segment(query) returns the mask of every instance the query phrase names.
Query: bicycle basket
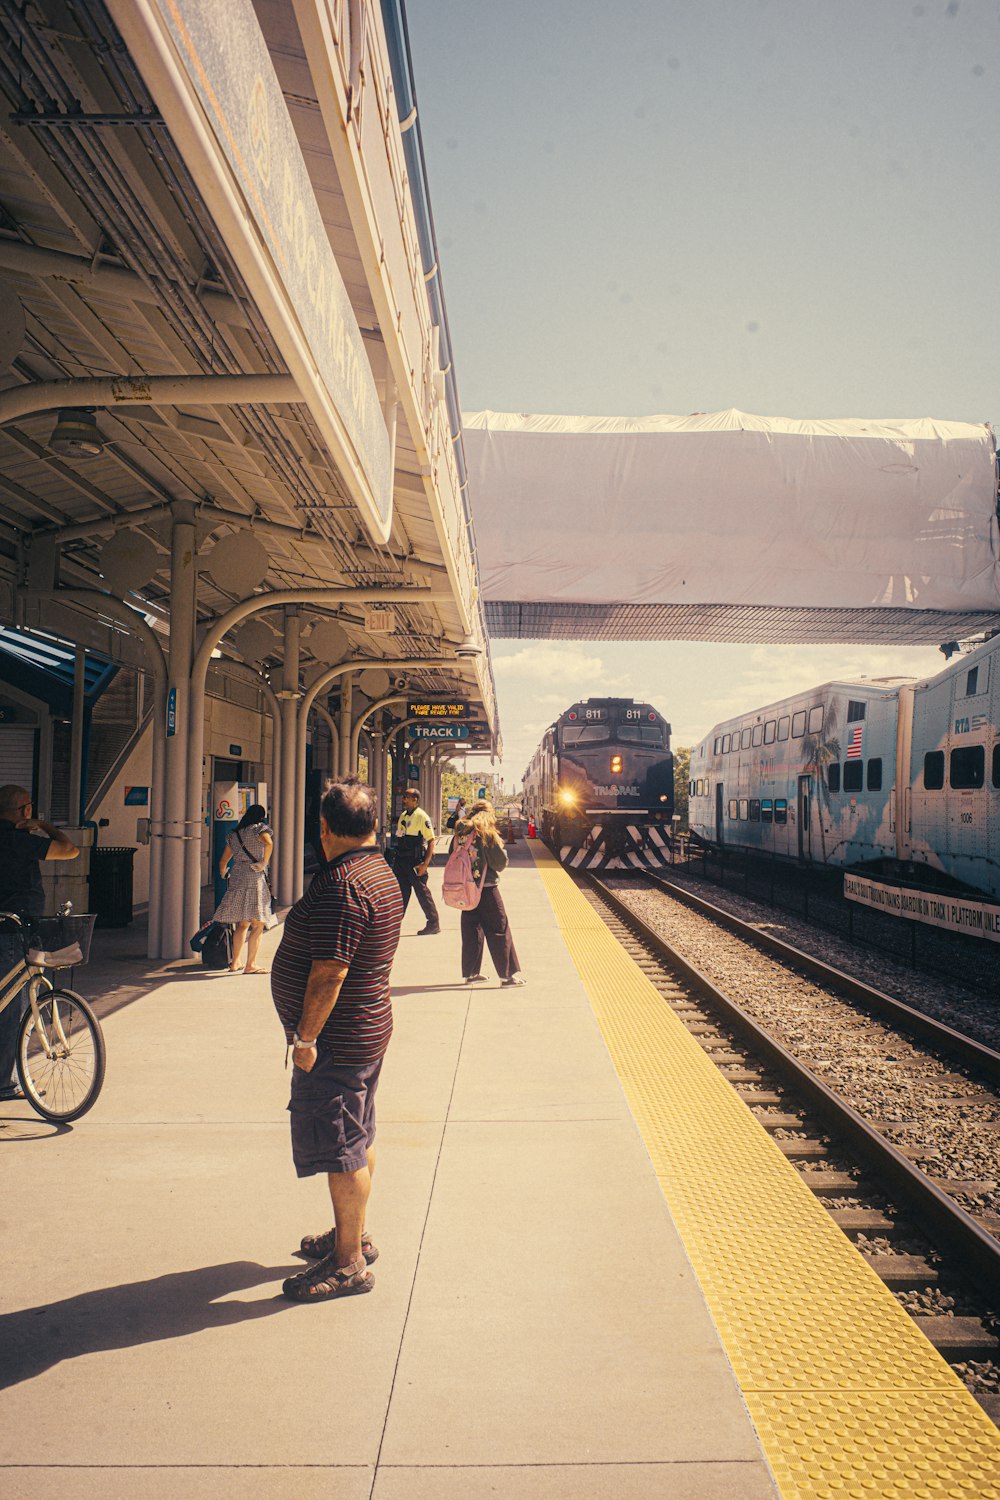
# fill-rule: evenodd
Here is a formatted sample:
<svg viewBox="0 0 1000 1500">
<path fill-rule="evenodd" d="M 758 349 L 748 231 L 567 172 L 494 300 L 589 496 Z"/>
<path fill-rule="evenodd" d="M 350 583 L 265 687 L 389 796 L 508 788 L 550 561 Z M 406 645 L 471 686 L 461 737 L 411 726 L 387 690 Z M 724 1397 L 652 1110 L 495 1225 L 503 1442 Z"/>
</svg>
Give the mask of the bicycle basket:
<svg viewBox="0 0 1000 1500">
<path fill-rule="evenodd" d="M 31 920 L 28 959 L 30 963 L 49 968 L 77 966 L 88 963 L 92 936 L 97 914 L 81 914 L 77 915 L 42 917 Z"/>
</svg>

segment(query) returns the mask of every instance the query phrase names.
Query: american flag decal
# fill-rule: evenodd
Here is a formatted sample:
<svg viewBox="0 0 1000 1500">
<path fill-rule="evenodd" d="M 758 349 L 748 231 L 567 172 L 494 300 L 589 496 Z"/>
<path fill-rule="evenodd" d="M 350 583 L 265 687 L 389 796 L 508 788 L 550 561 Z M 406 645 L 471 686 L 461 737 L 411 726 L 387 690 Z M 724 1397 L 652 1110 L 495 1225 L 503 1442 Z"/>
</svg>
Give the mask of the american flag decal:
<svg viewBox="0 0 1000 1500">
<path fill-rule="evenodd" d="M 848 740 L 847 749 L 847 760 L 862 759 L 862 746 L 863 730 L 862 726 L 858 725 L 851 729 Z"/>
</svg>

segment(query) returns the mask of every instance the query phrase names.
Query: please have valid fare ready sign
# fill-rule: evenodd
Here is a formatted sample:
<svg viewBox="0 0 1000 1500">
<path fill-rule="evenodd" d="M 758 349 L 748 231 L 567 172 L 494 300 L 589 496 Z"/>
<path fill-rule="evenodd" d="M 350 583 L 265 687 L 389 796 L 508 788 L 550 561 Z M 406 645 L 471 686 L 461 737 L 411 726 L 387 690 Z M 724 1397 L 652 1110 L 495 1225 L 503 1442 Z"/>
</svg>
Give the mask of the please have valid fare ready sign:
<svg viewBox="0 0 1000 1500">
<path fill-rule="evenodd" d="M 460 723 L 446 723 L 414 724 L 410 725 L 408 731 L 409 737 L 419 740 L 461 740 L 470 738 L 470 730 L 468 726 Z"/>
<path fill-rule="evenodd" d="M 412 701 L 407 703 L 407 717 L 437 722 L 469 719 L 474 715 L 471 706 L 466 702 L 457 701 L 443 702 L 424 701 L 422 702 Z"/>
</svg>

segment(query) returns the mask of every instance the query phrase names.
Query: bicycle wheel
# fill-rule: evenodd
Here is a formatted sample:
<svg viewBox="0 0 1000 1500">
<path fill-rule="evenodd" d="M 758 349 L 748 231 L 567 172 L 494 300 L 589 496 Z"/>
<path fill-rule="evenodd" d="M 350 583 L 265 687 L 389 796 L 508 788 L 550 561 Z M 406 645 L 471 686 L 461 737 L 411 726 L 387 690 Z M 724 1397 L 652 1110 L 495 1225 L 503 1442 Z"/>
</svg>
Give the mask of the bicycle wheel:
<svg viewBox="0 0 1000 1500">
<path fill-rule="evenodd" d="M 105 1073 L 105 1045 L 100 1025 L 86 1001 L 76 993 L 66 989 L 56 989 L 39 996 L 37 1004 L 41 1025 L 36 1025 L 34 1012 L 29 1008 L 22 1018 L 19 1030 L 16 1061 L 17 1072 L 26 1097 L 34 1109 L 46 1119 L 65 1122 L 78 1118 L 91 1108 L 100 1093 Z"/>
</svg>

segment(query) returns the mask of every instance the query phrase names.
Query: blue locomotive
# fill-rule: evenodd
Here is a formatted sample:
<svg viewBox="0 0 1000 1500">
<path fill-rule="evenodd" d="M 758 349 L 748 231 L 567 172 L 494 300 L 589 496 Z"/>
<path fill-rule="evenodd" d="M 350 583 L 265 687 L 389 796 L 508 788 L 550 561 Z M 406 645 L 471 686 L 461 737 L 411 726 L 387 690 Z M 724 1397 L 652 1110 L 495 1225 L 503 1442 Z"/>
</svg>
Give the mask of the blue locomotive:
<svg viewBox="0 0 1000 1500">
<path fill-rule="evenodd" d="M 662 854 L 671 831 L 674 806 L 674 767 L 670 744 L 671 726 L 652 705 L 624 698 L 593 698 L 572 704 L 545 733 L 524 775 L 522 809 L 564 863 L 591 868 L 660 866 L 666 862 Z"/>
</svg>

